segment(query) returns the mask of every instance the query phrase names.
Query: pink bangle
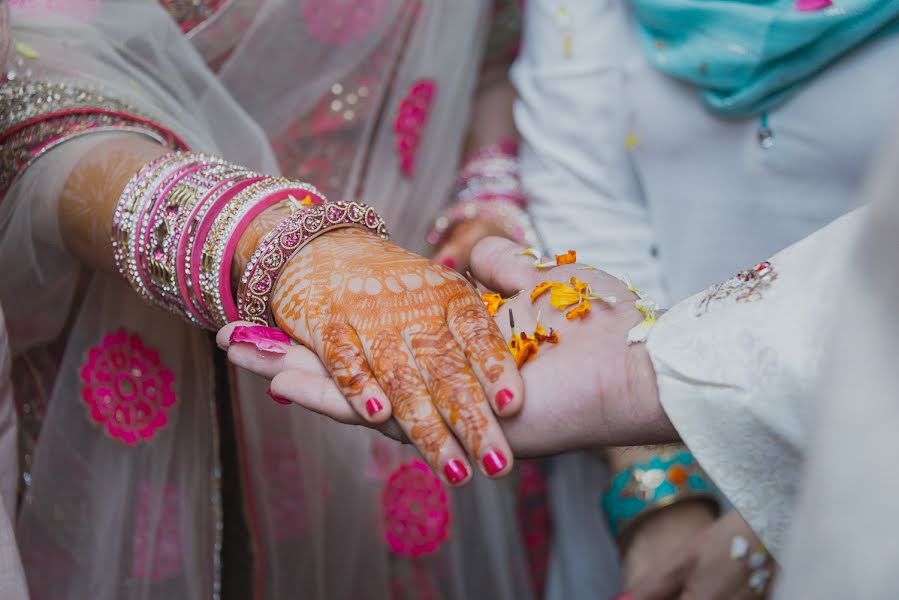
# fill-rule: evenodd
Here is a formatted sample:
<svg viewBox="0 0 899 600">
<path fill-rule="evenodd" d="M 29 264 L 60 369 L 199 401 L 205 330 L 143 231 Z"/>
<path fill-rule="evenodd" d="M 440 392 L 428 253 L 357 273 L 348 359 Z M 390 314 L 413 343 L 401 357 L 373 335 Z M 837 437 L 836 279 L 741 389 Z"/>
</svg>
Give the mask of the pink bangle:
<svg viewBox="0 0 899 600">
<path fill-rule="evenodd" d="M 236 193 L 241 189 L 241 184 L 248 184 L 263 177 L 259 174 L 245 170 L 239 170 L 211 189 L 197 204 L 187 219 L 187 226 L 178 243 L 176 265 L 175 269 L 177 274 L 179 288 L 181 295 L 186 301 L 186 310 L 197 323 L 206 328 L 215 329 L 204 303 L 201 295 L 193 292 L 200 289 L 198 284 L 191 275 L 192 271 L 192 260 L 197 233 L 197 229 L 212 205 L 216 203 L 221 196 L 231 192 Z"/>
<path fill-rule="evenodd" d="M 250 186 L 268 179 L 263 176 L 252 177 L 236 182 L 231 186 L 222 190 L 220 195 L 210 200 L 210 208 L 203 214 L 199 216 L 200 220 L 193 241 L 193 249 L 189 254 L 186 262 L 188 266 L 187 273 L 193 292 L 192 296 L 198 307 L 212 324 L 212 328 L 216 328 L 216 323 L 211 305 L 215 302 L 207 302 L 207 293 L 204 287 L 205 275 L 203 271 L 203 249 L 207 238 L 213 225 L 221 212 L 227 207 L 234 198 Z"/>
<path fill-rule="evenodd" d="M 318 236 L 330 230 L 346 227 L 359 227 L 367 230 L 386 240 L 388 236 L 386 225 L 374 209 L 363 204 L 354 202 L 333 202 L 315 206 L 289 216 L 267 235 L 251 258 L 240 281 L 238 292 L 238 308 L 240 319 L 274 328 L 275 324 L 270 308 L 270 297 L 285 266 L 301 249 Z"/>
</svg>

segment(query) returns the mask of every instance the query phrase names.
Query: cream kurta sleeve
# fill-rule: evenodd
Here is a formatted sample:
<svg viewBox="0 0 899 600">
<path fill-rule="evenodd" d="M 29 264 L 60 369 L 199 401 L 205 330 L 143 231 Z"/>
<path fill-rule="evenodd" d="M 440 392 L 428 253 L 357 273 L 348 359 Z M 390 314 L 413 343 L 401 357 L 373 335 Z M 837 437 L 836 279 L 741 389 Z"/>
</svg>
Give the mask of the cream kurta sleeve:
<svg viewBox="0 0 899 600">
<path fill-rule="evenodd" d="M 677 304 L 659 320 L 646 343 L 656 371 L 661 404 L 680 435 L 708 473 L 776 557 L 780 554 L 791 518 L 807 436 L 808 418 L 830 338 L 837 304 L 834 293 L 840 290 L 840 275 L 847 267 L 850 246 L 857 236 L 865 208 L 857 210 L 740 275 Z"/>
</svg>

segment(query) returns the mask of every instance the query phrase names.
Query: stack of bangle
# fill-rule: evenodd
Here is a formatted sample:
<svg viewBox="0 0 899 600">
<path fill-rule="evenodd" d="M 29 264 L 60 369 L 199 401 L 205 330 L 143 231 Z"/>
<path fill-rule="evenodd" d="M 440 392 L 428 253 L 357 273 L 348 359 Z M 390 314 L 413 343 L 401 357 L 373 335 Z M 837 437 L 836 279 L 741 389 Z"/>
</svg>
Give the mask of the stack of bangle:
<svg viewBox="0 0 899 600">
<path fill-rule="evenodd" d="M 437 217 L 433 228 L 427 236 L 427 241 L 433 245 L 439 245 L 453 227 L 461 221 L 476 218 L 484 219 L 495 224 L 512 239 L 529 246 L 539 246 L 539 239 L 526 211 L 526 199 L 521 189 L 516 143 L 507 140 L 482 148 L 466 157 L 460 171 L 455 201 Z"/>
<path fill-rule="evenodd" d="M 691 453 L 683 451 L 669 456 L 656 456 L 645 462 L 634 465 L 616 474 L 601 498 L 601 506 L 608 521 L 610 532 L 620 541 L 624 540 L 636 524 L 664 507 L 690 500 L 702 500 L 713 504 L 716 511 L 720 509 L 719 492 L 699 467 Z"/>
<path fill-rule="evenodd" d="M 386 226 L 372 208 L 356 203 L 329 202 L 312 186 L 287 179 L 267 177 L 207 154 L 178 152 L 164 155 L 144 166 L 126 185 L 115 208 L 112 240 L 115 263 L 132 287 L 147 301 L 175 313 L 200 326 L 215 329 L 239 318 L 272 325 L 268 307 L 269 295 L 285 263 L 315 236 L 336 227 L 358 226 L 386 238 Z M 303 232 L 296 239 L 277 236 L 280 245 L 263 242 L 244 274 L 242 281 L 253 281 L 260 261 L 268 266 L 267 258 L 277 250 L 280 269 L 266 271 L 270 285 L 263 291 L 260 286 L 239 286 L 240 299 L 236 301 L 231 286 L 231 266 L 238 241 L 253 220 L 263 211 L 295 197 L 302 198 L 301 209 L 284 220 L 265 240 L 270 240 L 277 231 L 297 231 L 296 223 Z"/>
</svg>

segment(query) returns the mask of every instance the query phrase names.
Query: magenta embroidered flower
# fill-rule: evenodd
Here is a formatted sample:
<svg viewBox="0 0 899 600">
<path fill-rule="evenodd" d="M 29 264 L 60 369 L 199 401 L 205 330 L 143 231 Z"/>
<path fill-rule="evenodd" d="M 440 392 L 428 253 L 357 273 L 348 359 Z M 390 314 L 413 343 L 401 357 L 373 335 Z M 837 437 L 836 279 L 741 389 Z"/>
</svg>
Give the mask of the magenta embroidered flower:
<svg viewBox="0 0 899 600">
<path fill-rule="evenodd" d="M 337 45 L 343 45 L 364 38 L 378 23 L 383 12 L 387 5 L 387 0 L 307 0 L 302 6 L 302 16 L 306 23 L 308 32 L 321 42 Z"/>
<path fill-rule="evenodd" d="M 397 554 L 414 558 L 436 551 L 448 536 L 448 529 L 451 518 L 447 495 L 441 482 L 422 460 L 414 460 L 398 466 L 387 482 L 382 493 L 382 506 L 386 540 L 391 550 Z"/>
<path fill-rule="evenodd" d="M 87 359 L 80 372 L 82 383 L 82 399 L 89 409 L 90 419 L 105 428 L 110 437 L 117 439 L 130 446 L 151 438 L 168 423 L 167 409 L 175 403 L 176 396 L 173 390 L 174 373 L 161 363 L 158 352 L 145 346 L 138 335 L 129 335 L 124 329 L 105 336 L 99 345 L 90 348 Z"/>
<path fill-rule="evenodd" d="M 147 482 L 141 482 L 138 487 L 136 507 L 132 562 L 132 576 L 144 580 L 157 583 L 179 574 L 182 570 L 182 551 L 180 543 L 179 520 L 179 506 L 180 496 L 176 487 L 170 486 L 153 487 Z"/>
<path fill-rule="evenodd" d="M 431 106 L 437 90 L 435 81 L 428 79 L 422 79 L 415 82 L 410 88 L 406 96 L 399 105 L 394 123 L 395 149 L 399 159 L 400 169 L 405 176 L 410 178 L 413 176 L 418 150 Z"/>
<path fill-rule="evenodd" d="M 808 12 L 821 10 L 832 5 L 832 0 L 795 0 L 795 8 L 797 11 Z"/>
</svg>

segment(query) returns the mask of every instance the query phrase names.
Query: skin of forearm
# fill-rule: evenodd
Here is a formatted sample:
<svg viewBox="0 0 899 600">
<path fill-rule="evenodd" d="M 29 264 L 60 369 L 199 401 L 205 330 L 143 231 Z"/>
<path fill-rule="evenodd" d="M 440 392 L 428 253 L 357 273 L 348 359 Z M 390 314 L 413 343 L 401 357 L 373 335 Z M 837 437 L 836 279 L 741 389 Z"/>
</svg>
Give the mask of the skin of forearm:
<svg viewBox="0 0 899 600">
<path fill-rule="evenodd" d="M 504 139 L 517 139 L 517 133 L 513 116 L 513 106 L 516 95 L 515 90 L 504 71 L 496 76 L 482 79 L 482 84 L 477 91 L 469 124 L 466 146 L 466 151 L 471 151 L 475 149 L 496 143 Z"/>
</svg>

